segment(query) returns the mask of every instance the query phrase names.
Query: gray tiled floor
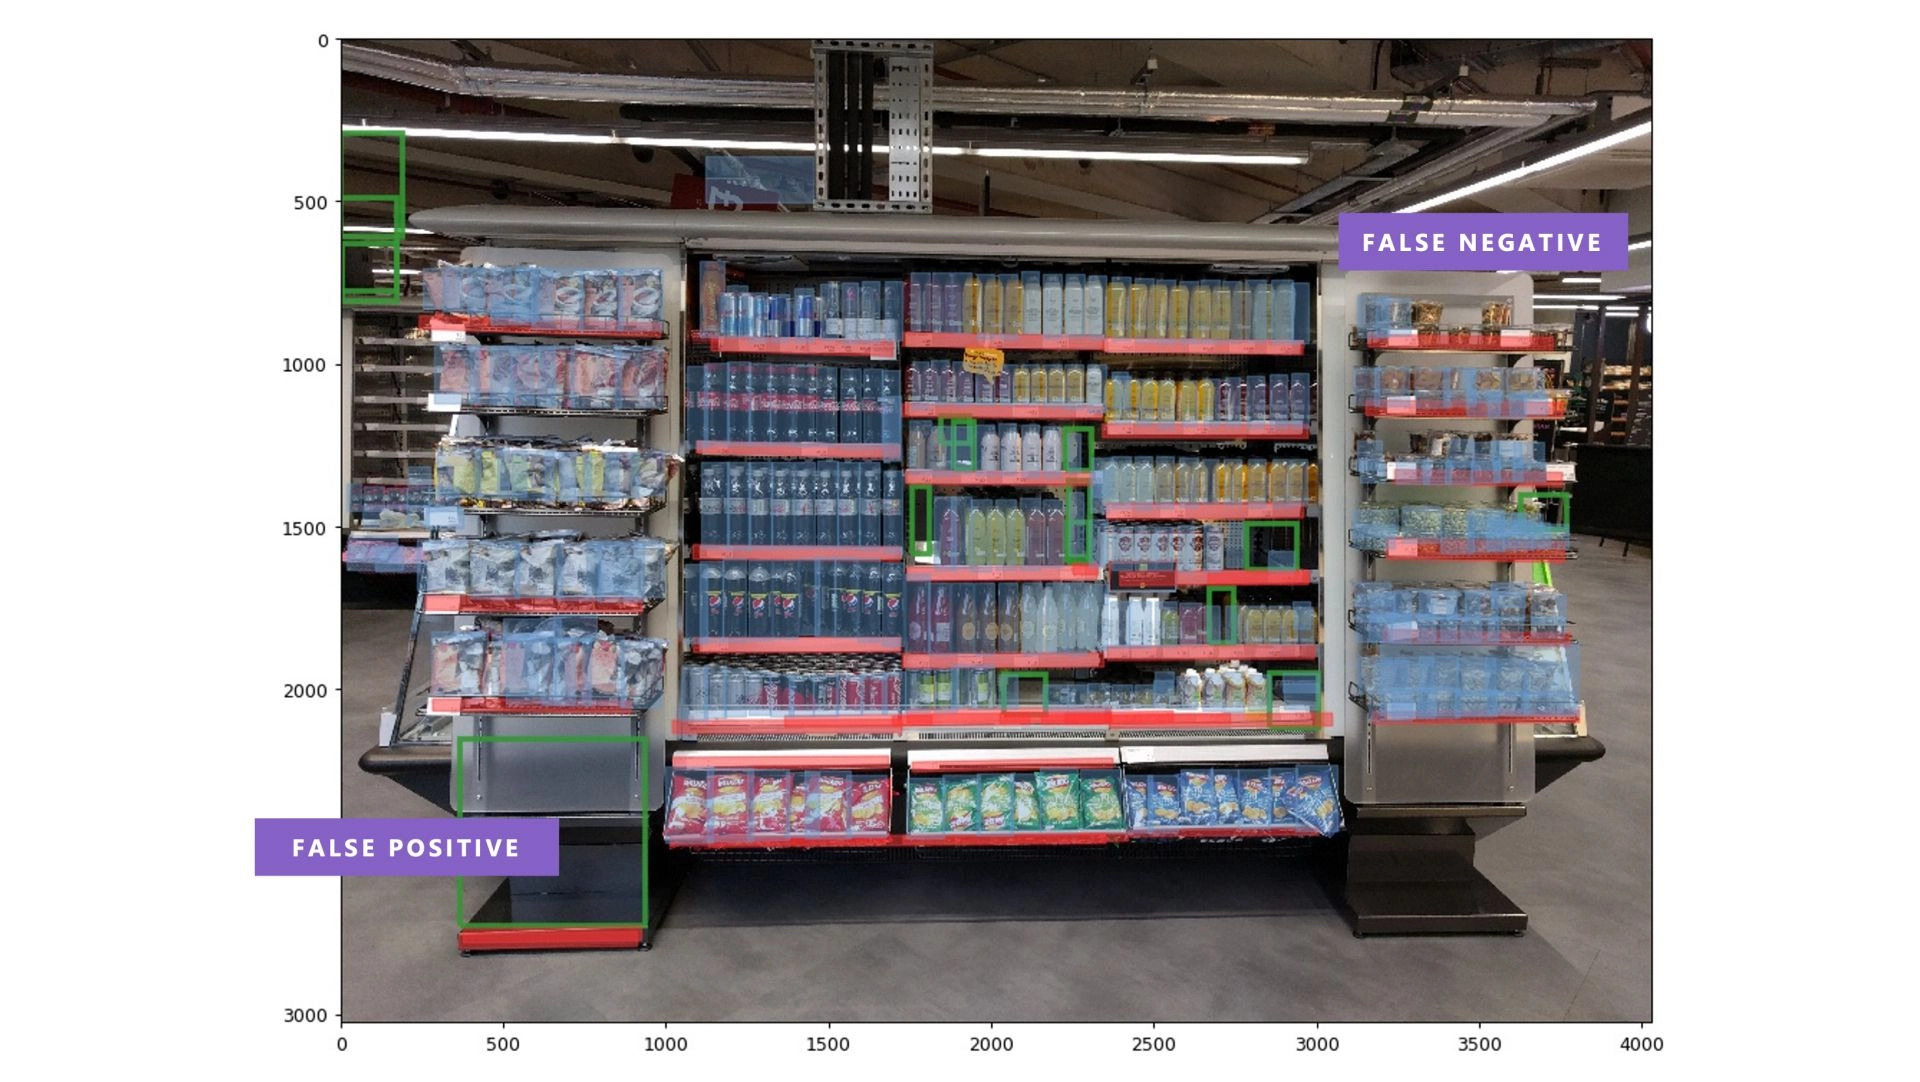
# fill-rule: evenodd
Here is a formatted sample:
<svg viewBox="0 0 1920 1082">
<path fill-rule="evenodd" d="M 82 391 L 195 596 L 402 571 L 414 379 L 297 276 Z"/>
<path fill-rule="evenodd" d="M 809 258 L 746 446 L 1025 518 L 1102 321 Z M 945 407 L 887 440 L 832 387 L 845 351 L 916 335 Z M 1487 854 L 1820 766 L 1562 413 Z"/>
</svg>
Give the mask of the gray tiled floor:
<svg viewBox="0 0 1920 1082">
<path fill-rule="evenodd" d="M 1356 940 L 1300 861 L 1255 860 L 973 863 L 826 865 L 702 864 L 676 898 L 654 951 L 460 957 L 455 949 L 452 886 L 436 879 L 359 879 L 344 883 L 344 1004 L 347 1018 L 505 1020 L 1131 1019 L 1190 1020 L 1646 1020 L 1651 1014 L 1650 769 L 1651 561 L 1584 538 L 1581 558 L 1556 572 L 1579 628 L 1590 729 L 1609 751 L 1539 794 L 1526 818 L 1483 841 L 1478 865 L 1532 916 L 1527 936 Z M 342 762 L 347 816 L 433 815 L 435 809 L 390 781 L 360 773 L 354 759 L 372 742 L 379 701 L 391 696 L 407 622 L 404 613 L 351 611 L 344 615 L 346 686 Z"/>
</svg>

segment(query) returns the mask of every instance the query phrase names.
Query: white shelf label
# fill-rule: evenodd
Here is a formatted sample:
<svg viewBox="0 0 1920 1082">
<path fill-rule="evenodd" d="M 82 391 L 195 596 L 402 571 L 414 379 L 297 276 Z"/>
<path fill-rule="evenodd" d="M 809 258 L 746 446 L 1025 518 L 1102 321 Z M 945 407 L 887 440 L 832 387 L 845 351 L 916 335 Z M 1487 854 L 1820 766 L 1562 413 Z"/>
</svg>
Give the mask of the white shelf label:
<svg viewBox="0 0 1920 1082">
<path fill-rule="evenodd" d="M 1411 478 L 1417 476 L 1417 465 L 1412 463 L 1394 462 L 1387 462 L 1386 467 L 1388 481 L 1396 481 Z"/>
<path fill-rule="evenodd" d="M 431 507 L 425 508 L 424 521 L 429 528 L 459 528 L 461 524 L 462 514 L 458 507 Z"/>
<path fill-rule="evenodd" d="M 463 330 L 434 328 L 430 330 L 430 340 L 437 343 L 463 343 L 467 341 L 467 335 Z"/>
<path fill-rule="evenodd" d="M 1575 474 L 1575 463 L 1569 462 L 1547 463 L 1547 471 L 1549 475 L 1566 482 L 1574 481 Z"/>
<path fill-rule="evenodd" d="M 463 400 L 461 395 L 456 393 L 429 392 L 426 407 L 429 412 L 459 413 L 463 407 Z"/>
</svg>

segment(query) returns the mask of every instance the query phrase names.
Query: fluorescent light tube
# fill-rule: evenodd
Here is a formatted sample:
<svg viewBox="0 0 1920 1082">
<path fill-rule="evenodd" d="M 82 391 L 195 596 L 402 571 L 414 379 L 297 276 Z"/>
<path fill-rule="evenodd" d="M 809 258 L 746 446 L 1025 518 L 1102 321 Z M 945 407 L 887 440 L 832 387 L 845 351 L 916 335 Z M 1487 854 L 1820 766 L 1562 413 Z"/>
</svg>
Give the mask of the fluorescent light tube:
<svg viewBox="0 0 1920 1082">
<path fill-rule="evenodd" d="M 379 274 L 390 274 L 394 273 L 393 268 L 382 266 L 371 267 L 372 273 Z M 420 270 L 412 268 L 402 268 L 397 272 L 403 276 L 416 276 L 420 274 Z"/>
<path fill-rule="evenodd" d="M 1097 150 L 1066 148 L 1020 148 L 974 147 L 966 152 L 978 157 L 1181 163 L 1295 165 L 1306 163 L 1306 157 L 1286 154 L 1195 152 L 1137 150 Z"/>
<path fill-rule="evenodd" d="M 1631 242 L 1626 246 L 1628 251 L 1640 250 L 1650 248 L 1653 243 L 1653 239 L 1649 238 L 1644 240 Z"/>
<path fill-rule="evenodd" d="M 1599 276 L 1563 276 L 1557 280 L 1561 284 L 1571 285 L 1578 284 L 1590 284 L 1595 285 L 1600 284 L 1603 279 Z"/>
<path fill-rule="evenodd" d="M 1648 120 L 1526 165 L 1520 166 L 1398 210 L 1396 214 L 1419 212 L 1473 195 L 1584 157 L 1651 132 L 1652 121 Z"/>
<path fill-rule="evenodd" d="M 341 226 L 344 232 L 362 232 L 379 233 L 392 232 L 389 226 L 351 224 Z M 410 235 L 434 235 L 431 230 L 408 227 L 403 231 Z"/>
<path fill-rule="evenodd" d="M 1532 296 L 1535 302 L 1546 301 L 1578 301 L 1582 302 L 1615 301 L 1624 299 L 1622 295 L 1614 294 L 1536 294 Z"/>
<path fill-rule="evenodd" d="M 1571 310 L 1592 311 L 1597 310 L 1597 305 L 1586 304 L 1556 303 L 1548 303 L 1546 304 L 1536 304 L 1532 306 L 1535 311 L 1554 310 Z"/>
</svg>

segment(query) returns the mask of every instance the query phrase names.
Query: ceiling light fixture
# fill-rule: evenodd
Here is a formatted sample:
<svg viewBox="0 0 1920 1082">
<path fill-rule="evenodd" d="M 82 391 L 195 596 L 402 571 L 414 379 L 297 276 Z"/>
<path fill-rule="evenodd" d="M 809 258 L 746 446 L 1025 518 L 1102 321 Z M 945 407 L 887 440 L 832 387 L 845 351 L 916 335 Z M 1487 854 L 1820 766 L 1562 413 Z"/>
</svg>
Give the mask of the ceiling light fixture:
<svg viewBox="0 0 1920 1082">
<path fill-rule="evenodd" d="M 391 227 L 383 225 L 346 224 L 342 226 L 343 232 L 380 233 L 391 233 Z M 403 231 L 410 235 L 434 235 L 432 230 L 409 227 Z"/>
<path fill-rule="evenodd" d="M 382 266 L 376 266 L 371 268 L 371 272 L 375 274 L 390 274 L 394 273 L 393 268 Z M 410 268 L 402 268 L 397 272 L 403 276 L 417 276 L 422 272 L 418 269 Z"/>
<path fill-rule="evenodd" d="M 813 152 L 816 146 L 810 142 L 713 136 L 626 135 L 615 132 L 546 132 L 509 129 L 478 129 L 423 127 L 386 127 L 366 122 L 342 124 L 342 131 L 402 131 L 410 138 L 592 145 L 621 145 L 692 149 L 785 152 Z M 1309 159 L 1301 154 L 1179 151 L 1175 150 L 988 147 L 969 145 L 934 145 L 932 154 L 943 157 L 969 155 L 978 157 L 1209 164 L 1302 165 Z M 884 147 L 875 147 L 875 154 L 885 153 Z"/>
<path fill-rule="evenodd" d="M 1652 120 L 1648 119 L 1525 165 L 1510 169 L 1398 210 L 1394 213 L 1411 213 L 1423 211 L 1488 190 L 1590 155 L 1647 134 L 1651 130 Z"/>
<path fill-rule="evenodd" d="M 1537 303 L 1543 301 L 1573 301 L 1578 302 L 1615 301 L 1623 299 L 1622 295 L 1614 294 L 1535 294 L 1532 299 Z"/>
<path fill-rule="evenodd" d="M 1600 276 L 1563 276 L 1558 279 L 1559 284 L 1569 285 L 1584 284 L 1596 285 L 1601 283 L 1602 279 Z"/>
<path fill-rule="evenodd" d="M 1653 241 L 1651 238 L 1630 242 L 1627 246 L 1628 251 L 1641 250 L 1652 247 Z"/>
</svg>

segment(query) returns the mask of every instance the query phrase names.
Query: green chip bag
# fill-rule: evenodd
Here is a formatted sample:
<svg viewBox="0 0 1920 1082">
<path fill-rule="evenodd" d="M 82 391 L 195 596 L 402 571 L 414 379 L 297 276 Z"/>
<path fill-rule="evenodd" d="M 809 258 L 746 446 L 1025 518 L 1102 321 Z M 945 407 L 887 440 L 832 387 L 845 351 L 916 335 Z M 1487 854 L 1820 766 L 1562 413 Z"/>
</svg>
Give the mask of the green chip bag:
<svg viewBox="0 0 1920 1082">
<path fill-rule="evenodd" d="M 1015 782 L 1013 774 L 983 775 L 980 780 L 980 829 L 987 831 L 1004 831 L 1014 829 L 1013 815 Z"/>
<path fill-rule="evenodd" d="M 1043 827 L 1048 830 L 1076 830 L 1082 828 L 1076 777 L 1071 771 L 1036 772 L 1035 781 Z"/>
<path fill-rule="evenodd" d="M 1032 775 L 1020 775 L 1015 778 L 1013 785 L 1013 803 L 1012 826 L 1015 831 L 1030 831 L 1042 829 L 1035 781 Z"/>
<path fill-rule="evenodd" d="M 1117 778 L 1112 773 L 1083 773 L 1079 776 L 1085 825 L 1088 829 L 1117 830 L 1124 825 L 1124 813 Z"/>
<path fill-rule="evenodd" d="M 910 784 L 909 797 L 909 830 L 913 833 L 939 833 L 943 826 L 943 811 L 941 790 L 938 781 L 931 779 L 913 779 Z"/>
<path fill-rule="evenodd" d="M 980 829 L 979 777 L 971 775 L 943 777 L 941 785 L 944 804 L 945 830 L 949 832 L 970 832 Z"/>
</svg>

